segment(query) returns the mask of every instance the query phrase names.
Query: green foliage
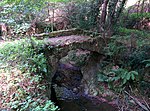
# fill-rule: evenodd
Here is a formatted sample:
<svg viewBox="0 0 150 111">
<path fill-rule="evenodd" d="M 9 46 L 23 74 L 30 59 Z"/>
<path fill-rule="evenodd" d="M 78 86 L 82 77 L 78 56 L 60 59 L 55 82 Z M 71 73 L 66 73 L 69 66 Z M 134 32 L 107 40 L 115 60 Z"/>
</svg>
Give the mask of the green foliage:
<svg viewBox="0 0 150 111">
<path fill-rule="evenodd" d="M 116 63 L 121 61 L 120 60 L 120 59 L 122 55 L 126 50 L 125 46 L 120 44 L 119 45 L 119 41 L 117 44 L 117 41 L 114 41 L 110 42 L 107 46 L 106 48 L 105 46 L 105 52 L 107 56 L 109 56 L 111 61 Z"/>
<path fill-rule="evenodd" d="M 124 46 L 121 46 L 121 45 L 120 46 L 117 46 L 117 43 L 116 42 L 112 42 L 108 44 L 108 45 L 105 50 L 106 50 L 107 55 L 109 55 L 109 56 L 114 56 L 119 54 L 124 51 Z M 118 45 L 119 45 L 119 44 Z"/>
<path fill-rule="evenodd" d="M 58 107 L 54 105 L 54 103 L 49 100 L 43 92 L 47 91 L 46 90 L 46 87 L 42 78 L 42 76 L 36 75 L 32 75 L 29 73 L 23 73 L 17 69 L 14 69 L 9 72 L 9 71 L 3 76 L 0 75 L 0 80 L 1 82 L 3 77 L 7 77 L 7 80 L 3 80 L 3 85 L 7 85 L 7 89 L 2 89 L 0 93 L 1 94 L 2 102 L 3 100 L 2 105 L 4 106 L 11 109 L 11 110 L 20 111 L 28 111 L 26 110 L 33 111 L 54 111 L 58 110 Z"/>
<path fill-rule="evenodd" d="M 86 2 L 80 1 L 80 2 L 75 4 L 75 11 L 70 15 L 69 16 L 70 21 L 71 19 L 71 23 L 72 27 L 75 27 L 84 29 L 89 30 L 94 28 L 97 27 L 97 18 L 96 18 L 99 13 L 97 6 L 97 1 L 90 1 Z"/>
<path fill-rule="evenodd" d="M 149 98 L 150 96 L 149 89 L 150 91 L 150 83 L 149 82 L 141 81 L 140 84 L 140 91 L 141 93 Z"/>
<path fill-rule="evenodd" d="M 112 37 L 113 41 L 109 43 L 105 49 L 106 55 L 107 55 L 107 59 L 105 61 L 101 62 L 101 71 L 98 75 L 98 81 L 103 82 L 107 82 L 109 86 L 111 89 L 117 91 L 115 92 L 120 92 L 126 88 L 128 88 L 129 85 L 133 86 L 132 88 L 139 86 L 145 77 L 144 76 L 146 72 L 145 73 L 145 69 L 148 69 L 150 65 L 150 55 L 149 57 L 150 51 L 149 53 L 150 49 L 149 44 L 145 43 L 141 44 L 142 45 L 138 47 L 133 49 L 128 49 L 127 43 L 128 43 L 127 39 L 131 40 L 130 39 L 130 36 L 124 36 L 116 35 Z M 129 43 L 130 45 L 130 42 Z"/>
<path fill-rule="evenodd" d="M 148 61 L 147 62 L 144 60 L 148 60 L 149 60 L 150 56 L 149 58 L 149 52 L 150 48 L 149 45 L 144 45 L 142 46 L 137 49 L 133 51 L 129 54 L 127 55 L 126 53 L 126 57 L 124 56 L 123 55 L 121 60 L 123 61 L 123 66 L 127 66 L 133 68 L 131 69 L 136 69 L 140 70 L 144 68 L 141 67 L 145 66 L 146 63 L 148 64 Z"/>
<path fill-rule="evenodd" d="M 127 69 L 132 70 L 137 70 L 139 72 L 140 70 L 140 74 L 142 78 L 142 71 L 144 70 L 143 66 L 144 67 L 149 65 L 149 62 L 144 60 L 149 60 L 149 55 L 150 51 L 149 53 L 150 48 L 148 44 L 145 44 L 146 42 L 137 47 L 137 49 L 133 49 L 130 47 L 129 48 L 127 43 L 129 43 L 130 46 L 130 40 L 131 40 L 130 37 L 125 36 L 124 38 L 119 36 L 116 37 L 114 37 L 114 41 L 119 41 L 117 42 L 110 42 L 106 48 L 105 49 L 106 54 L 108 57 L 109 62 L 111 62 L 111 64 L 118 65 Z M 125 41 L 126 43 L 123 42 Z"/>
<path fill-rule="evenodd" d="M 117 91 L 118 92 L 122 91 L 123 89 L 129 85 L 129 83 L 134 82 L 138 79 L 138 75 L 139 75 L 137 71 L 129 71 L 125 69 L 120 68 L 118 69 L 113 69 L 107 74 L 99 73 L 98 77 L 99 77 L 98 81 L 104 82 L 108 82 L 109 87 L 113 90 Z M 111 75 L 113 76 L 110 76 Z"/>
<path fill-rule="evenodd" d="M 45 4 L 39 0 L 37 1 L 31 0 L 27 2 L 23 0 L 19 0 L 15 2 L 15 0 L 14 2 L 13 0 L 11 5 L 7 5 L 7 4 L 3 6 L 3 10 L 1 14 L 1 21 L 8 23 L 10 23 L 11 22 L 14 26 L 15 24 L 16 23 L 24 23 L 26 21 L 27 23 L 32 21 L 35 18 L 32 16 L 42 9 L 43 6 L 44 8 Z M 7 22 L 8 21 L 10 22 Z"/>
<path fill-rule="evenodd" d="M 48 15 L 46 11 L 46 7 L 48 7 L 48 2 L 53 2 L 68 1 L 66 0 L 48 0 L 50 1 L 44 0 L 45 1 L 37 0 L 3 0 L 0 5 L 2 5 L 2 8 L 0 16 L 0 21 L 8 24 L 12 26 L 16 26 L 14 27 L 17 31 L 16 33 L 18 33 L 18 26 L 20 25 L 20 28 L 19 29 L 23 29 L 21 27 L 25 27 L 24 24 L 28 24 L 32 22 L 32 21 L 36 19 L 34 18 L 38 19 L 38 20 L 43 18 L 44 20 L 46 13 L 48 17 Z M 17 23 L 17 27 L 16 25 Z"/>
<path fill-rule="evenodd" d="M 58 110 L 58 107 L 55 107 L 53 103 L 50 101 L 46 101 L 46 104 L 40 107 L 38 106 L 34 107 L 36 108 L 31 111 L 54 111 Z"/>
<path fill-rule="evenodd" d="M 39 0 L 3 0 L 0 4 L 0 6 L 7 4 L 15 4 L 16 5 L 22 3 L 29 4 L 30 3 L 34 5 L 38 5 L 35 7 L 39 6 L 37 7 L 41 6 L 39 7 L 43 6 L 46 2 L 67 2 L 71 0 L 41 0 L 43 1 Z"/>
<path fill-rule="evenodd" d="M 125 27 L 129 29 L 133 29 L 137 24 L 138 23 L 144 19 L 147 18 L 147 19 L 150 18 L 150 13 L 132 13 L 126 12 L 122 14 L 122 18 L 121 18 L 119 23 L 118 26 L 120 26 Z"/>
<path fill-rule="evenodd" d="M 58 107 L 54 105 L 54 103 L 49 100 L 48 99 L 45 94 L 46 90 L 46 85 L 47 85 L 43 79 L 43 74 L 47 74 L 47 70 L 46 59 L 44 56 L 43 51 L 43 41 L 39 41 L 32 38 L 32 41 L 28 39 L 24 39 L 12 42 L 7 42 L 1 45 L 0 50 L 0 72 L 5 73 L 5 76 L 9 79 L 5 80 L 4 79 L 4 84 L 6 84 L 9 90 L 8 91 L 4 90 L 3 89 L 0 93 L 2 95 L 3 101 L 3 105 L 7 106 L 7 108 L 10 107 L 10 109 L 18 111 L 24 111 L 28 110 L 33 111 L 54 111 L 58 110 Z M 33 45 L 34 43 L 34 47 L 33 49 Z M 18 68 L 22 70 L 18 70 L 18 69 Z M 10 101 L 10 97 L 12 98 Z M 11 70 L 8 69 L 10 68 Z M 3 79 L 3 74 L 2 77 Z"/>
<path fill-rule="evenodd" d="M 148 68 L 146 67 L 150 67 L 150 59 L 146 59 L 148 60 L 141 61 L 147 65 L 144 67 Z"/>
<path fill-rule="evenodd" d="M 129 14 L 129 19 L 133 20 L 137 20 L 138 19 L 139 20 L 143 18 L 150 18 L 150 13 L 131 13 L 133 14 Z"/>
<path fill-rule="evenodd" d="M 30 26 L 31 25 L 27 23 L 23 23 L 21 24 L 16 24 L 14 27 L 13 33 L 17 34 L 18 35 L 22 36 L 26 33 Z"/>
<path fill-rule="evenodd" d="M 127 35 L 125 36 L 129 35 L 134 34 L 138 35 L 138 38 L 142 37 L 147 38 L 145 37 L 150 37 L 150 33 L 146 32 L 147 31 L 142 31 L 134 29 L 129 29 L 122 27 L 118 27 L 117 29 L 116 27 L 115 34 L 122 35 Z"/>
<path fill-rule="evenodd" d="M 44 101 L 44 103 L 41 103 L 42 100 L 43 102 L 43 100 L 39 98 L 39 99 L 36 100 L 38 101 L 33 101 L 35 100 L 31 97 L 29 95 L 26 99 L 26 101 L 22 102 L 18 100 L 14 101 L 9 103 L 11 107 L 11 109 L 18 111 L 23 111 L 27 110 L 34 111 L 54 111 L 58 110 L 58 107 L 54 105 L 54 103 L 49 100 Z"/>
<path fill-rule="evenodd" d="M 46 59 L 42 51 L 43 45 L 43 41 L 39 41 L 33 40 L 34 44 L 36 48 L 34 49 L 32 45 L 30 40 L 28 39 L 24 39 L 22 40 L 9 43 L 6 44 L 0 47 L 0 58 L 2 63 L 0 64 L 7 64 L 7 66 L 18 66 L 21 70 L 25 71 L 29 68 L 31 72 L 42 74 L 40 73 L 47 73 L 46 64 Z"/>
<path fill-rule="evenodd" d="M 133 80 L 134 81 L 136 77 L 137 75 L 138 77 L 138 72 L 134 71 L 132 71 L 128 72 L 127 70 L 121 68 L 114 70 L 111 71 L 113 72 L 109 72 L 115 75 L 115 77 L 111 78 L 110 81 L 112 81 L 116 80 L 114 81 L 121 80 L 121 84 L 120 85 L 122 86 L 126 84 L 127 84 L 128 81 Z"/>
</svg>

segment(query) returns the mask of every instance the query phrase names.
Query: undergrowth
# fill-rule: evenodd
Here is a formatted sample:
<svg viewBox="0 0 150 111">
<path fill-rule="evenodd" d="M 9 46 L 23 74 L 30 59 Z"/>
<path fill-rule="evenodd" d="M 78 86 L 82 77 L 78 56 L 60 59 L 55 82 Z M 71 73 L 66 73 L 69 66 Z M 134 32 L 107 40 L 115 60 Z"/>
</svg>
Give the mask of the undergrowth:
<svg viewBox="0 0 150 111">
<path fill-rule="evenodd" d="M 146 77 L 149 77 L 149 70 L 148 70 L 150 66 L 149 64 L 150 62 L 150 55 L 149 57 L 150 51 L 149 53 L 150 48 L 149 45 L 145 44 L 141 44 L 142 46 L 135 47 L 131 47 L 131 45 L 128 45 L 123 42 L 124 38 L 120 43 L 119 39 L 115 38 L 114 39 L 116 40 L 111 40 L 113 41 L 109 43 L 105 49 L 105 51 L 106 59 L 102 61 L 100 65 L 101 69 L 98 74 L 98 81 L 100 82 L 104 82 L 108 84 L 109 88 L 118 93 L 123 92 L 126 90 L 137 90 L 140 92 L 142 91 L 143 85 L 143 83 L 148 83 L 143 87 L 146 89 L 144 92 L 145 96 L 150 96 L 148 91 L 150 87 L 146 87 L 149 85 L 149 80 L 145 80 Z M 142 83 L 142 87 L 141 85 Z"/>
<path fill-rule="evenodd" d="M 150 73 L 150 48 L 149 41 L 145 42 L 140 42 L 140 44 L 135 43 L 135 47 L 132 47 L 131 42 L 131 35 L 122 36 L 118 35 L 114 35 L 112 38 L 114 39 L 109 43 L 105 49 L 105 54 L 106 58 L 102 61 L 101 60 L 100 69 L 97 76 L 98 76 L 98 83 L 99 83 L 98 87 L 99 87 L 101 96 L 113 96 L 118 101 L 117 105 L 120 110 L 134 110 L 136 111 L 149 110 L 149 104 L 150 92 L 149 94 L 150 86 L 150 79 L 149 81 Z M 142 40 L 146 40 L 143 36 Z M 117 94 L 115 95 L 112 94 Z"/>
<path fill-rule="evenodd" d="M 150 35 L 149 31 L 145 31 L 134 29 L 130 29 L 123 27 L 117 27 L 115 31 L 116 36 L 117 34 L 122 36 L 125 35 L 125 36 L 130 35 L 134 33 L 135 35 L 139 35 L 136 37 L 141 38 L 149 38 L 150 36 Z"/>
<path fill-rule="evenodd" d="M 0 46 L 0 86 L 1 84 L 0 91 L 0 98 L 1 96 L 0 104 L 0 110 L 5 110 L 26 111 L 55 111 L 59 108 L 55 106 L 53 102 L 51 102 L 46 95 L 46 86 L 48 83 L 43 78 L 43 76 L 47 73 L 46 58 L 44 57 L 43 50 L 43 41 L 38 41 L 33 38 L 32 37 L 32 41 L 29 39 L 25 39 L 12 42 L 7 42 Z"/>
<path fill-rule="evenodd" d="M 1 67 L 5 67 L 5 71 L 8 68 L 14 67 L 14 66 L 18 68 L 23 72 L 29 71 L 33 73 L 37 73 L 38 71 L 38 75 L 40 73 L 45 73 L 47 72 L 46 67 L 46 59 L 42 51 L 43 49 L 42 50 L 43 45 L 42 41 L 38 41 L 34 40 L 31 41 L 30 39 L 24 39 L 22 40 L 21 40 L 13 42 L 7 42 L 0 47 L 0 56 L 1 62 L 0 60 Z"/>
</svg>

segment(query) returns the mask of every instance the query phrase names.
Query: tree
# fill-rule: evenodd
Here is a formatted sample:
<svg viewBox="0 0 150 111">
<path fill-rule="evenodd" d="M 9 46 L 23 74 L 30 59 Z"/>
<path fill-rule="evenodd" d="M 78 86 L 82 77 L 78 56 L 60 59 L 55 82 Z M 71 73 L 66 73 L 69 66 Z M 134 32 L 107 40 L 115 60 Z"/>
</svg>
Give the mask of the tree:
<svg viewBox="0 0 150 111">
<path fill-rule="evenodd" d="M 99 9 L 101 9 L 99 13 L 100 13 L 99 22 L 99 31 L 101 32 L 111 30 L 112 32 L 113 27 L 117 22 L 118 18 L 119 20 L 120 15 L 122 12 L 127 0 L 98 0 L 101 1 L 98 5 L 99 5 Z"/>
</svg>

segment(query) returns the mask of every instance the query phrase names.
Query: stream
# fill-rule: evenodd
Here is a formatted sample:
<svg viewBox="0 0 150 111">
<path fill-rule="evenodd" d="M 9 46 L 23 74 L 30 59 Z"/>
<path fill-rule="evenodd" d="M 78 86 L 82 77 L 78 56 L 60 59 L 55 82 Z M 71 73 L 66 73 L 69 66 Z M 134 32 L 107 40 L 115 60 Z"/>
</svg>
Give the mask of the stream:
<svg viewBox="0 0 150 111">
<path fill-rule="evenodd" d="M 59 69 L 54 76 L 52 81 L 51 94 L 51 99 L 60 109 L 60 111 L 117 111 L 117 109 L 113 104 L 109 104 L 108 102 L 97 96 L 90 96 L 80 92 L 77 88 L 79 86 L 82 79 L 82 75 L 79 69 L 71 66 L 71 67 L 68 68 L 68 65 L 67 67 L 63 64 L 61 64 Z M 65 78 L 69 78 L 70 79 L 65 79 Z"/>
<path fill-rule="evenodd" d="M 117 111 L 117 108 L 116 108 L 109 104 L 105 102 L 103 102 L 96 100 L 92 100 L 88 98 L 84 97 L 80 97 L 79 99 L 71 100 L 58 100 L 58 104 L 60 108 L 60 111 Z"/>
</svg>

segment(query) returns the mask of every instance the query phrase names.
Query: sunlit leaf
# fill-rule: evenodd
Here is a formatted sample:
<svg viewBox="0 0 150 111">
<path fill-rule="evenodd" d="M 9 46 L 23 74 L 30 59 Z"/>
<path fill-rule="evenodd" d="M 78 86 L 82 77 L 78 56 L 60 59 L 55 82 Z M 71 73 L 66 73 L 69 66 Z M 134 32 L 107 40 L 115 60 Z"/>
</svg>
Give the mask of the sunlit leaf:
<svg viewBox="0 0 150 111">
<path fill-rule="evenodd" d="M 131 74 L 131 79 L 134 80 L 135 79 L 135 75 L 133 74 Z"/>
<path fill-rule="evenodd" d="M 129 80 L 130 80 L 131 75 L 129 74 L 131 73 L 127 73 L 126 75 L 126 79 Z"/>
</svg>

